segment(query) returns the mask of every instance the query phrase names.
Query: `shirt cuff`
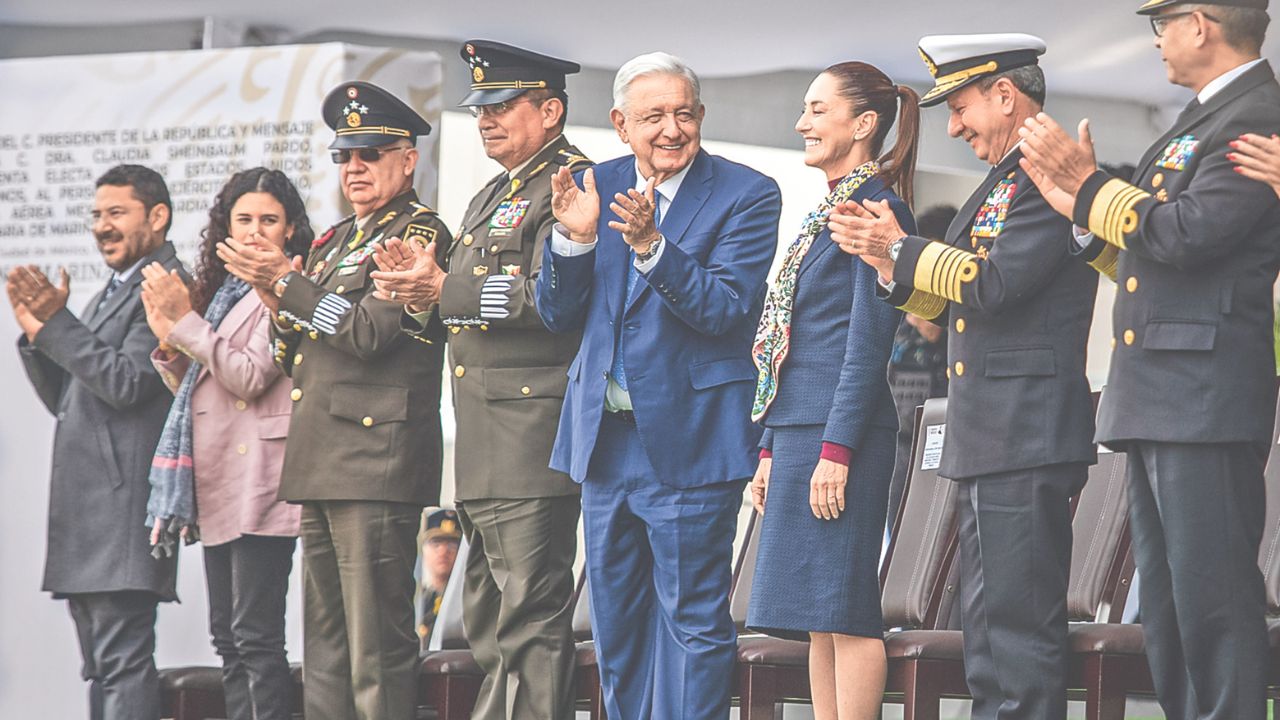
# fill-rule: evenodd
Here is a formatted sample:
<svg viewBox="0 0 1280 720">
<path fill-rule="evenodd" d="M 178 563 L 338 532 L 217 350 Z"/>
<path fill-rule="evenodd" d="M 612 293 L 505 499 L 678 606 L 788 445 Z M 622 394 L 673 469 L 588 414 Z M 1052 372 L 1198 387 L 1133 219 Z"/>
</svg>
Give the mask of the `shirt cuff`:
<svg viewBox="0 0 1280 720">
<path fill-rule="evenodd" d="M 882 281 L 878 276 L 876 283 L 887 293 L 892 294 L 898 285 L 895 280 L 891 280 L 886 283 Z"/>
<path fill-rule="evenodd" d="M 421 327 L 424 328 L 428 325 L 432 311 L 430 310 L 419 312 L 410 312 L 406 306 L 405 314 Z"/>
<path fill-rule="evenodd" d="M 765 448 L 761 448 L 759 452 L 759 460 L 772 459 L 772 453 L 771 449 Z"/>
<path fill-rule="evenodd" d="M 569 239 L 567 231 L 561 223 L 555 223 L 552 228 L 551 247 L 553 253 L 565 257 L 572 257 L 586 254 L 594 250 L 598 240 L 594 239 L 589 243 L 578 243 Z"/>
<path fill-rule="evenodd" d="M 636 268 L 641 274 L 646 275 L 656 266 L 665 250 L 666 244 L 665 238 L 658 241 L 658 248 L 652 257 L 645 261 L 641 262 L 637 256 L 634 263 Z"/>
<path fill-rule="evenodd" d="M 1073 237 L 1080 249 L 1085 249 L 1091 244 L 1094 238 L 1094 234 L 1087 229 L 1073 225 Z"/>
<path fill-rule="evenodd" d="M 822 447 L 820 456 L 821 458 L 847 467 L 850 463 L 852 455 L 851 449 L 845 446 L 835 443 L 824 441 Z"/>
</svg>

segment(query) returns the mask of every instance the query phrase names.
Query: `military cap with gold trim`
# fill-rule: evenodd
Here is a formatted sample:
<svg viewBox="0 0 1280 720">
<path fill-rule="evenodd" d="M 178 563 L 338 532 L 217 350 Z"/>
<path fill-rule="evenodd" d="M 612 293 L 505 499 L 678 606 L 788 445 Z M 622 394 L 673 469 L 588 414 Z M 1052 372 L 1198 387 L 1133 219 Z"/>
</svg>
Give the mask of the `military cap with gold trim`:
<svg viewBox="0 0 1280 720">
<path fill-rule="evenodd" d="M 581 71 L 579 64 L 494 41 L 476 39 L 465 42 L 460 52 L 462 59 L 467 62 L 471 81 L 469 93 L 457 104 L 461 107 L 490 105 L 510 100 L 529 90 L 536 89 L 565 90 L 566 76 Z"/>
<path fill-rule="evenodd" d="M 400 139 L 414 140 L 431 132 L 430 124 L 403 101 L 384 89 L 367 82 L 351 81 L 339 85 L 329 92 L 322 103 L 322 113 L 325 123 L 336 132 L 336 137 L 329 149 L 346 149 L 383 146 Z"/>
<path fill-rule="evenodd" d="M 458 513 L 451 509 L 440 509 L 428 515 L 424 537 L 427 541 L 439 538 L 446 539 L 461 540 L 462 534 L 458 520 Z"/>
<path fill-rule="evenodd" d="M 1192 2 L 1192 0 L 1148 0 L 1136 11 L 1140 15 L 1154 15 L 1164 8 L 1181 4 L 1198 4 L 1227 6 L 1268 10 L 1269 0 L 1205 0 L 1201 2 Z"/>
<path fill-rule="evenodd" d="M 919 51 L 935 82 L 935 86 L 922 97 L 920 104 L 927 107 L 940 103 L 950 94 L 983 77 L 1006 72 L 1018 68 L 1038 64 L 1038 59 L 1046 50 L 1045 42 L 1038 37 L 1020 33 L 1000 33 L 996 34 L 945 35 L 925 36 L 919 42 Z"/>
</svg>

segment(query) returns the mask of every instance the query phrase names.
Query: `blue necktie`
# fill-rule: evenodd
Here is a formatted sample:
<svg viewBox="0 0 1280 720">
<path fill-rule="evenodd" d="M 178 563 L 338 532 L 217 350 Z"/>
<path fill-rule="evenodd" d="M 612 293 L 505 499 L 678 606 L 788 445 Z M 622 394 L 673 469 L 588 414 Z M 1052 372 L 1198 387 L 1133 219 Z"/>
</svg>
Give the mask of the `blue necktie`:
<svg viewBox="0 0 1280 720">
<path fill-rule="evenodd" d="M 614 380 L 622 390 L 627 392 L 628 388 L 623 359 L 621 324 L 619 322 L 618 339 L 611 375 Z M 631 249 L 628 254 L 628 271 L 624 301 L 624 310 L 629 303 L 638 284 L 640 274 L 635 265 L 635 252 Z M 662 217 L 661 204 L 662 195 L 655 190 L 655 225 L 660 227 Z"/>
<path fill-rule="evenodd" d="M 104 293 L 95 310 L 95 313 L 101 310 L 105 305 L 116 290 L 122 285 L 122 281 L 117 276 L 113 274 L 109 281 Z"/>
</svg>

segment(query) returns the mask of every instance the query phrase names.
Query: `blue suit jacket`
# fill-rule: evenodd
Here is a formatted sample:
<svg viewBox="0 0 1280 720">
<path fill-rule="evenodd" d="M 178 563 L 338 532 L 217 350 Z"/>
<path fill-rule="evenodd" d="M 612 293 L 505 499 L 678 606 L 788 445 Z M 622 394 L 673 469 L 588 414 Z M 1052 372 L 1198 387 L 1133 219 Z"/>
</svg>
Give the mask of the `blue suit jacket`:
<svg viewBox="0 0 1280 720">
<path fill-rule="evenodd" d="M 595 166 L 595 178 L 602 205 L 595 250 L 577 257 L 556 256 L 545 243 L 543 270 L 537 281 L 537 306 L 544 323 L 554 332 L 583 332 L 580 349 L 568 372 L 568 385 L 550 465 L 582 483 L 586 475 L 604 411 L 606 385 L 619 333 L 624 334 L 624 360 L 639 436 L 660 483 L 684 489 L 752 476 L 760 430 L 749 420 L 756 374 L 749 353 L 763 301 L 767 274 L 775 251 L 781 202 L 776 182 L 753 170 L 700 150 L 659 228 L 668 242 L 657 265 L 641 279 L 629 302 L 625 296 L 630 254 L 620 234 L 606 225 L 614 216 L 607 206 L 615 194 L 635 186 L 635 157 L 626 156 Z"/>
<path fill-rule="evenodd" d="M 887 366 L 901 312 L 876 297 L 877 273 L 872 267 L 836 247 L 827 228 L 814 241 L 800 266 L 791 326 L 790 350 L 781 368 L 777 393 L 761 423 L 768 428 L 795 425 L 825 425 L 823 439 L 858 451 L 868 427 L 897 428 L 897 415 L 887 379 Z M 904 232 L 915 234 L 915 221 L 905 203 L 876 177 L 859 186 L 851 200 L 888 200 Z M 771 433 L 767 430 L 761 446 L 771 447 Z"/>
</svg>

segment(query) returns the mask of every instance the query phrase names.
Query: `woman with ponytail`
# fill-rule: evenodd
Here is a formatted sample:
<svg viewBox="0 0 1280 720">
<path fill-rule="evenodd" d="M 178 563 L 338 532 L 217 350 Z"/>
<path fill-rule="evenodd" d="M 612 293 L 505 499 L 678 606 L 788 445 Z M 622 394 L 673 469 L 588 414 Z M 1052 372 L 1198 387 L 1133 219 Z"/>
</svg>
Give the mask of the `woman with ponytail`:
<svg viewBox="0 0 1280 720">
<path fill-rule="evenodd" d="M 877 273 L 857 258 L 841 251 L 832 241 L 826 217 L 840 202 L 886 202 L 908 233 L 916 231 L 910 208 L 918 142 L 919 108 L 917 95 L 866 63 L 846 62 L 827 68 L 810 84 L 796 129 L 804 141 L 805 163 L 824 172 L 830 192 L 804 220 L 770 288 L 752 352 L 759 375 L 753 417 L 765 427 L 759 465 L 752 483 L 752 502 L 763 517 L 748 620 L 749 627 L 779 637 L 810 640 L 809 669 L 815 717 L 819 720 L 875 719 L 879 712 L 886 671 L 878 577 L 878 567 L 895 452 L 897 416 L 885 372 L 900 313 L 876 297 Z M 898 131 L 892 148 L 883 150 L 896 119 Z"/>
</svg>

